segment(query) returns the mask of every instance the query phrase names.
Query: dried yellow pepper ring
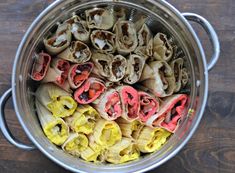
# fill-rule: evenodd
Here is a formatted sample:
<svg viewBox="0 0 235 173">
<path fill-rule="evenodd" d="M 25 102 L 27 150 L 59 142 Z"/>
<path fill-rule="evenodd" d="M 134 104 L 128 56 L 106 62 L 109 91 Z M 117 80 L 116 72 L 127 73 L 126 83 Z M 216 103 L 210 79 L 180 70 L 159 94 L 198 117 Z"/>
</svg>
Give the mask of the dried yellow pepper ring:
<svg viewBox="0 0 235 173">
<path fill-rule="evenodd" d="M 74 132 L 80 132 L 85 134 L 89 134 L 92 133 L 95 126 L 95 123 L 99 116 L 98 112 L 92 107 L 88 105 L 79 105 L 73 115 L 65 118 L 66 123 L 67 123 Z"/>
<path fill-rule="evenodd" d="M 165 144 L 168 138 L 171 134 L 171 133 L 166 130 L 162 128 L 152 128 L 145 126 L 141 131 L 139 136 L 136 141 L 136 143 L 140 151 L 144 153 L 148 153 L 156 151 L 160 149 L 163 144 Z"/>
<path fill-rule="evenodd" d="M 78 156 L 80 155 L 80 153 L 88 148 L 88 139 L 84 134 L 78 133 L 71 133 L 69 137 L 62 146 L 62 149 L 73 155 Z"/>
<path fill-rule="evenodd" d="M 82 158 L 87 161 L 99 162 L 103 162 L 105 160 L 106 156 L 105 154 L 106 154 L 104 147 L 96 143 L 93 135 L 89 135 L 88 137 L 89 141 L 89 147 L 85 150 L 81 152 L 81 158 Z"/>
<path fill-rule="evenodd" d="M 136 139 L 136 136 L 137 138 L 141 130 L 144 126 L 144 125 L 139 122 L 140 121 L 135 120 L 131 122 L 128 121 L 122 118 L 118 118 L 116 121 L 118 124 L 122 132 L 122 135 L 126 137 Z"/>
<path fill-rule="evenodd" d="M 36 97 L 41 104 L 45 106 L 48 110 L 52 112 L 53 116 L 58 117 L 64 117 L 72 115 L 75 110 L 77 106 L 77 104 L 73 98 L 72 99 L 71 94 L 65 91 L 56 85 L 52 83 L 47 83 L 45 84 L 41 84 L 37 90 L 36 93 Z"/>
<path fill-rule="evenodd" d="M 107 154 L 107 158 L 106 159 L 108 162 L 118 164 L 133 160 L 135 160 L 139 158 L 140 154 L 139 150 L 138 150 L 133 141 L 129 138 L 127 138 L 123 137 L 119 142 L 112 146 L 113 147 L 108 148 Z"/>
<path fill-rule="evenodd" d="M 122 134 L 120 128 L 116 122 L 112 121 L 108 121 L 103 119 L 99 119 L 96 124 L 95 128 L 94 129 L 94 138 L 97 143 L 105 147 L 109 147 L 113 145 L 117 142 L 121 140 Z"/>
<path fill-rule="evenodd" d="M 69 128 L 63 119 L 54 117 L 45 107 L 36 100 L 36 106 L 38 117 L 39 119 L 43 130 L 48 139 L 53 143 L 57 145 L 61 145 L 67 140 L 69 133 Z"/>
</svg>

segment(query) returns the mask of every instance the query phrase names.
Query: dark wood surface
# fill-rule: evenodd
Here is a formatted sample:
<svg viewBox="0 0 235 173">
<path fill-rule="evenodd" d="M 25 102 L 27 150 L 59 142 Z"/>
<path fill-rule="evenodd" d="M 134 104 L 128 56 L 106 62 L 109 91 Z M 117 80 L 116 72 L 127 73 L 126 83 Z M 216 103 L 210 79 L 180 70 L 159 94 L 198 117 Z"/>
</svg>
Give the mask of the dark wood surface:
<svg viewBox="0 0 235 173">
<path fill-rule="evenodd" d="M 220 173 L 235 172 L 235 78 L 235 0 L 168 0 L 172 4 L 182 12 L 194 12 L 203 16 L 209 20 L 216 29 L 220 39 L 221 45 L 221 56 L 216 66 L 209 74 L 209 94 L 208 103 L 202 120 L 199 127 L 187 145 L 172 159 L 160 167 L 150 172 L 166 173 L 171 172 L 187 173 L 185 172 L 200 173 Z M 38 14 L 50 4 L 53 0 L 0 0 L 0 80 L 0 96 L 7 89 L 11 87 L 11 75 L 12 65 L 17 47 L 21 40 L 26 30 Z M 38 150 L 28 152 L 20 150 L 8 143 L 0 132 L 0 173 L 63 173 L 67 171 L 58 166 L 48 159 Z M 13 108 L 11 100 L 6 106 L 7 121 L 16 137 L 28 143 L 28 140 L 17 120 Z M 198 26 L 194 25 L 202 41 L 208 57 L 211 55 L 211 48 L 206 35 Z"/>
</svg>

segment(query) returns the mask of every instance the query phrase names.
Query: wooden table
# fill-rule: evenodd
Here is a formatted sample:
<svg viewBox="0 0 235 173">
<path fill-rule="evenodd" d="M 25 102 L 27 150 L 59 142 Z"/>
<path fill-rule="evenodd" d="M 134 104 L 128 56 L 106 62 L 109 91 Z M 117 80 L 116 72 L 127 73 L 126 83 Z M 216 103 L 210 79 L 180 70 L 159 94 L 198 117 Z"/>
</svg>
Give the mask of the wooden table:
<svg viewBox="0 0 235 173">
<path fill-rule="evenodd" d="M 186 173 L 187 172 L 193 172 L 197 173 L 202 172 L 209 173 L 211 172 L 216 173 L 235 172 L 235 78 L 235 0 L 168 0 L 172 4 L 182 12 L 194 12 L 203 16 L 209 20 L 216 29 L 221 42 L 221 56 L 216 66 L 209 74 L 209 94 L 208 103 L 202 120 L 198 129 L 189 142 L 179 154 L 165 164 L 151 172 L 165 173 L 172 172 Z M 0 0 L 0 83 L 0 96 L 7 89 L 11 87 L 11 74 L 12 66 L 16 50 L 26 30 L 38 14 L 50 4 L 53 0 Z M 38 150 L 28 152 L 20 150 L 8 143 L 0 132 L 0 173 L 63 173 L 67 171 L 58 166 L 48 159 Z M 28 140 L 17 120 L 13 108 L 11 100 L 7 105 L 6 113 L 8 122 L 13 133 L 18 138 L 25 142 L 29 141 Z M 193 25 L 198 32 L 208 57 L 211 55 L 211 48 L 205 33 L 197 25 Z"/>
</svg>

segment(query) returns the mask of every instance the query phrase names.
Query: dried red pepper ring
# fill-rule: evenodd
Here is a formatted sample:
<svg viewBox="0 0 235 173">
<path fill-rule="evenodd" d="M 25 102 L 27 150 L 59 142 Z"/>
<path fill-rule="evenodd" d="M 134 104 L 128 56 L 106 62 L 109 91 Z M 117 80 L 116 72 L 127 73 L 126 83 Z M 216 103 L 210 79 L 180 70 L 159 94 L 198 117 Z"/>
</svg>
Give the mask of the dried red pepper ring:
<svg viewBox="0 0 235 173">
<path fill-rule="evenodd" d="M 140 105 L 139 112 L 139 118 L 141 122 L 146 122 L 147 120 L 148 119 L 152 116 L 159 111 L 159 101 L 153 96 L 152 96 L 149 94 L 145 92 L 141 91 L 138 92 L 139 98 L 139 107 Z"/>
<path fill-rule="evenodd" d="M 106 89 L 105 85 L 103 81 L 97 78 L 91 77 L 90 77 L 76 90 L 74 94 L 74 98 L 78 103 L 83 104 L 87 104 L 92 102 L 96 100 Z M 94 94 L 91 94 L 92 93 Z"/>
<path fill-rule="evenodd" d="M 48 70 L 51 60 L 51 56 L 49 54 L 42 52 L 40 53 L 39 53 L 35 60 L 31 73 L 31 78 L 36 81 L 41 81 L 45 76 Z"/>
<path fill-rule="evenodd" d="M 85 63 L 79 64 L 76 64 L 72 66 L 71 67 L 69 71 L 68 78 L 69 83 L 72 89 L 76 89 L 82 85 L 87 78 L 88 80 L 88 78 L 90 74 L 93 69 L 94 66 L 93 63 L 89 62 Z"/>
</svg>

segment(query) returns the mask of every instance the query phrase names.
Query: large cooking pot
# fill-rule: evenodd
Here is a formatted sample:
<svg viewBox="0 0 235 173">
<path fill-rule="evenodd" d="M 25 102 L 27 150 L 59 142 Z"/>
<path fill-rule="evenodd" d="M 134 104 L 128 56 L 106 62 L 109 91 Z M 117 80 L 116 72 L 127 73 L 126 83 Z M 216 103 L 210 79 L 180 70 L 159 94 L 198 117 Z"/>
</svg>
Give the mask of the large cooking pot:
<svg viewBox="0 0 235 173">
<path fill-rule="evenodd" d="M 18 48 L 15 59 L 12 75 L 12 88 L 5 92 L 2 96 L 0 102 L 1 109 L 0 118 L 0 124 L 2 132 L 9 142 L 18 147 L 25 150 L 31 150 L 37 148 L 53 161 L 67 169 L 76 172 L 103 172 L 101 173 L 110 172 L 114 173 L 119 172 L 144 172 L 159 166 L 174 156 L 189 140 L 195 131 L 200 121 L 205 108 L 208 92 L 208 71 L 212 69 L 218 59 L 220 50 L 218 38 L 214 30 L 207 20 L 198 15 L 190 13 L 184 13 L 182 14 L 171 5 L 165 1 L 157 0 L 89 0 L 58 0 L 52 4 L 41 13 L 32 24 L 26 33 Z M 29 73 L 32 66 L 34 54 L 41 48 L 42 39 L 44 34 L 53 28 L 57 22 L 69 17 L 74 11 L 80 11 L 90 7 L 103 6 L 113 6 L 118 5 L 128 9 L 130 20 L 135 20 L 135 13 L 141 11 L 148 14 L 149 18 L 148 24 L 152 30 L 155 27 L 171 35 L 173 40 L 181 47 L 185 55 L 187 63 L 187 67 L 190 73 L 190 85 L 188 89 L 190 93 L 187 116 L 184 117 L 178 130 L 170 139 L 166 145 L 159 151 L 141 158 L 139 160 L 130 162 L 125 164 L 115 165 L 96 164 L 90 163 L 77 159 L 70 155 L 65 153 L 54 145 L 50 143 L 43 133 L 37 118 L 33 102 L 33 94 L 37 86 L 30 80 Z M 22 143 L 15 139 L 9 130 L 6 123 L 4 111 L 5 103 L 12 95 L 15 110 L 18 119 L 25 132 L 35 146 L 30 146 Z M 208 35 L 212 44 L 214 53 L 209 63 L 207 63 L 203 49 L 199 40 L 188 21 L 195 21 L 204 28 Z M 154 18 L 158 18 L 158 23 L 154 22 Z"/>
</svg>

